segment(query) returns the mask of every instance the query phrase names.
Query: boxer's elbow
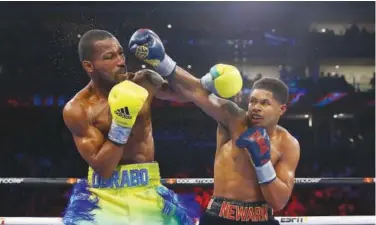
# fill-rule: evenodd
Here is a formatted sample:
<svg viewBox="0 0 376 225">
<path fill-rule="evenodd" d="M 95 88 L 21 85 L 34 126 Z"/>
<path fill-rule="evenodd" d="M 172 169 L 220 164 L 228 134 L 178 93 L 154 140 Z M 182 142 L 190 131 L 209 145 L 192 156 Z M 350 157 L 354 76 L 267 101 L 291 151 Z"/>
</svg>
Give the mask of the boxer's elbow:
<svg viewBox="0 0 376 225">
<path fill-rule="evenodd" d="M 274 209 L 272 210 L 278 211 L 282 210 L 287 204 L 290 197 L 291 192 L 287 186 L 282 183 L 277 180 L 275 180 L 275 181 L 266 185 L 261 188 L 263 195 L 268 204 Z"/>
<path fill-rule="evenodd" d="M 107 179 L 111 178 L 113 174 L 113 170 L 106 170 L 108 171 L 103 171 L 99 172 L 100 176 L 106 179 Z"/>
<path fill-rule="evenodd" d="M 282 210 L 287 204 L 289 199 L 289 196 L 285 195 L 281 193 L 278 195 L 279 194 L 273 195 L 275 194 L 270 195 L 269 198 L 266 199 L 268 203 L 273 209 L 273 210 L 278 211 Z"/>
<path fill-rule="evenodd" d="M 108 168 L 108 166 L 95 165 L 95 164 L 92 166 L 91 166 L 95 172 L 96 173 L 100 175 L 102 177 L 106 179 L 110 178 L 111 177 L 112 177 L 114 169 L 112 168 Z"/>
<path fill-rule="evenodd" d="M 268 201 L 268 204 L 272 207 L 274 211 L 279 211 L 283 209 L 287 205 L 287 201 L 276 200 L 274 201 Z"/>
<path fill-rule="evenodd" d="M 109 166 L 111 165 L 108 161 L 103 159 L 103 157 L 98 157 L 98 155 L 93 157 L 92 157 L 89 163 L 89 166 L 93 169 L 95 173 L 106 179 L 111 177 L 116 166 Z"/>
</svg>

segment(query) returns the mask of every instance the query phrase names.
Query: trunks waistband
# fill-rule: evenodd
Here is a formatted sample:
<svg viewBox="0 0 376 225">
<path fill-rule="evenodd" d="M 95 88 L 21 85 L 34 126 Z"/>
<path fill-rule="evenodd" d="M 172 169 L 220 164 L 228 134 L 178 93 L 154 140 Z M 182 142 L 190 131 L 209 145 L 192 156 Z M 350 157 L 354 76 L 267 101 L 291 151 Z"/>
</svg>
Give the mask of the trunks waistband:
<svg viewBox="0 0 376 225">
<path fill-rule="evenodd" d="M 206 213 L 212 216 L 219 217 L 226 219 L 235 221 L 248 222 L 260 222 L 267 221 L 273 219 L 273 211 L 265 201 L 261 202 L 245 202 L 218 197 L 213 196 L 209 202 Z"/>
<path fill-rule="evenodd" d="M 91 188 L 104 188 L 108 189 L 131 188 L 143 187 L 159 185 L 160 183 L 160 179 L 159 166 L 157 162 L 153 162 L 151 163 L 131 164 L 125 165 L 121 165 L 117 166 L 113 173 L 111 177 L 106 179 L 101 176 L 91 168 L 89 168 L 88 175 L 88 183 Z"/>
</svg>

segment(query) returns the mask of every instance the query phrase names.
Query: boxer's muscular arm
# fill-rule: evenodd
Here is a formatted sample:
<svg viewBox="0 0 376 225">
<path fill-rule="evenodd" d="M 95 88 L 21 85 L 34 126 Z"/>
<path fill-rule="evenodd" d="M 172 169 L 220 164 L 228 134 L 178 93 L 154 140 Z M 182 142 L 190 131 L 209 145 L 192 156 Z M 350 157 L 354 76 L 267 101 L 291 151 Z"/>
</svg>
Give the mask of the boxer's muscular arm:
<svg viewBox="0 0 376 225">
<path fill-rule="evenodd" d="M 160 75 L 156 76 L 151 76 L 146 73 L 153 73 L 157 74 L 156 72 L 151 70 L 145 69 L 146 70 L 141 70 L 136 73 L 134 78 L 133 79 L 134 82 L 140 85 L 149 91 L 150 103 L 154 96 L 159 99 L 164 100 L 173 101 L 182 103 L 189 102 L 188 98 L 187 100 L 183 95 L 177 93 L 170 89 L 168 82 L 163 79 Z"/>
<path fill-rule="evenodd" d="M 172 90 L 168 82 L 166 81 L 156 94 L 156 98 L 163 100 L 173 101 L 175 102 L 184 103 L 191 102 L 191 101 L 183 96 L 183 95 Z"/>
<path fill-rule="evenodd" d="M 217 124 L 216 143 L 217 141 L 216 146 L 218 150 L 220 148 L 229 141 L 231 140 L 231 136 L 228 131 L 229 130 L 220 123 Z"/>
<path fill-rule="evenodd" d="M 288 201 L 291 195 L 294 185 L 295 172 L 300 156 L 300 147 L 298 141 L 288 133 L 284 139 L 282 149 L 282 156 L 275 166 L 275 170 L 278 177 L 270 183 L 266 184 L 260 184 L 261 190 L 265 199 L 270 205 L 274 209 L 278 211 L 284 208 Z"/>
<path fill-rule="evenodd" d="M 227 143 L 231 140 L 231 136 L 229 130 L 220 123 L 217 124 L 216 142 L 216 155 L 215 153 L 216 157 L 219 149 L 220 149 Z"/>
<path fill-rule="evenodd" d="M 74 141 L 79 152 L 84 159 L 89 165 L 92 168 L 102 176 L 106 178 L 111 177 L 114 170 L 123 156 L 123 150 L 121 145 L 116 145 L 103 136 L 100 131 L 90 124 L 85 111 L 79 102 L 71 101 L 64 107 L 63 114 L 64 122 L 72 134 Z"/>
<path fill-rule="evenodd" d="M 223 125 L 224 127 L 229 128 L 231 123 L 238 119 L 246 113 L 245 111 L 238 107 L 238 105 L 232 101 L 217 97 L 206 90 L 202 86 L 200 80 L 196 78 L 192 75 L 183 69 L 177 66 L 175 73 L 170 80 L 170 84 L 175 91 L 183 95 L 187 99 L 194 103 L 199 107 L 207 114 Z"/>
</svg>

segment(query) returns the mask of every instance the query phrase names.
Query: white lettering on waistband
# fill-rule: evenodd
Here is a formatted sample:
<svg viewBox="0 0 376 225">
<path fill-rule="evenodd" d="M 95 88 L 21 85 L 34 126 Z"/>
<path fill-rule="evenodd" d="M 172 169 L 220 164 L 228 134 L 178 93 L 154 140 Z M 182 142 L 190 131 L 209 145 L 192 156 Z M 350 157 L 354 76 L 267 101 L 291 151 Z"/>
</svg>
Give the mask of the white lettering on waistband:
<svg viewBox="0 0 376 225">
<path fill-rule="evenodd" d="M 149 173 L 147 169 L 143 168 L 144 169 L 133 169 L 118 171 L 114 171 L 112 176 L 110 178 L 106 179 L 102 177 L 97 173 L 93 173 L 91 180 L 91 184 L 93 188 L 121 188 L 128 187 L 145 186 L 149 184 Z"/>
</svg>

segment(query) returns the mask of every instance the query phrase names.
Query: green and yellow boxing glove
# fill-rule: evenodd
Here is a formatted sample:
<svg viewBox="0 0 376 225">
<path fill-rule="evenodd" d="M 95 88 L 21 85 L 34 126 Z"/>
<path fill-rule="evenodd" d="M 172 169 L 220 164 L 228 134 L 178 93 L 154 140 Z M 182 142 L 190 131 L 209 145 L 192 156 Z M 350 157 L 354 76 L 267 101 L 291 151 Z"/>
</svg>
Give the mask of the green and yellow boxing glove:
<svg viewBox="0 0 376 225">
<path fill-rule="evenodd" d="M 231 65 L 221 64 L 217 64 L 210 69 L 210 72 L 201 78 L 201 83 L 205 89 L 221 97 L 225 98 L 229 98 L 234 96 L 242 90 L 243 80 L 241 75 L 237 68 Z"/>
<path fill-rule="evenodd" d="M 148 96 L 148 91 L 144 88 L 130 81 L 126 80 L 114 86 L 111 90 L 108 97 L 108 104 L 109 104 L 112 117 L 112 122 L 110 130 L 108 134 L 108 138 L 115 143 L 120 144 L 125 144 L 129 137 L 132 128 L 136 120 L 137 116 L 142 108 Z"/>
</svg>

